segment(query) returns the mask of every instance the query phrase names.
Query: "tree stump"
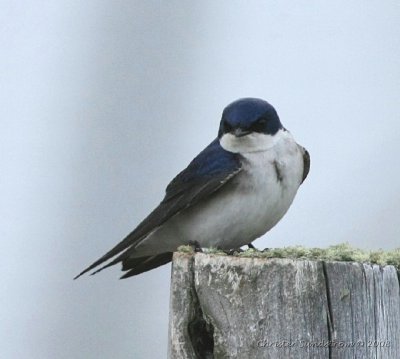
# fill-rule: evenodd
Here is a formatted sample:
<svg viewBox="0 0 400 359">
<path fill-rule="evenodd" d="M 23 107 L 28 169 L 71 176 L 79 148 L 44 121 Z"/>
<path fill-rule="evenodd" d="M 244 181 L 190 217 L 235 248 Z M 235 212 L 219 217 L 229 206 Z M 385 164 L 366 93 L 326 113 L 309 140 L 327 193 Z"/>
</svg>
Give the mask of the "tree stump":
<svg viewBox="0 0 400 359">
<path fill-rule="evenodd" d="M 400 358 L 400 295 L 398 272 L 393 266 L 382 266 L 348 262 L 332 262 L 286 259 L 249 258 L 198 253 L 194 254 L 175 253 L 173 259 L 170 308 L 169 359 L 224 358 L 254 359 L 261 358 L 295 358 L 382 358 L 393 359 Z"/>
</svg>

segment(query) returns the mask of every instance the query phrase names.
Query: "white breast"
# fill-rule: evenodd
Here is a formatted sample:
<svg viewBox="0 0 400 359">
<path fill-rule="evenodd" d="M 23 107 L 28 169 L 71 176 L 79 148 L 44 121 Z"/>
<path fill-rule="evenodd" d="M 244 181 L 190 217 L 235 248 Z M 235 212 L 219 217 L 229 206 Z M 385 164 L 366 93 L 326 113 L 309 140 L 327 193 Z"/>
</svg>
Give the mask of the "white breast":
<svg viewBox="0 0 400 359">
<path fill-rule="evenodd" d="M 294 140 L 290 133 L 282 130 L 274 136 L 278 136 L 278 141 L 269 149 L 265 151 L 255 152 L 251 152 L 243 155 L 245 159 L 244 164 L 244 179 L 241 183 L 246 188 L 243 192 L 248 202 L 247 208 L 251 208 L 252 225 L 247 230 L 247 234 L 254 239 L 265 233 L 273 227 L 283 216 L 286 213 L 292 202 L 302 181 L 303 169 L 303 156 L 300 148 Z"/>
<path fill-rule="evenodd" d="M 213 196 L 171 218 L 167 223 L 148 236 L 137 249 L 141 255 L 145 254 L 148 247 L 150 252 L 154 254 L 156 246 L 160 252 L 175 250 L 177 246 L 196 240 L 203 247 L 218 247 L 226 249 L 236 248 L 249 243 L 271 229 L 283 216 L 289 208 L 302 181 L 303 169 L 302 150 L 287 130 L 280 130 L 269 143 L 266 150 L 254 151 L 254 145 L 251 152 L 241 153 L 243 160 L 243 169 L 236 177 L 225 185 Z"/>
</svg>

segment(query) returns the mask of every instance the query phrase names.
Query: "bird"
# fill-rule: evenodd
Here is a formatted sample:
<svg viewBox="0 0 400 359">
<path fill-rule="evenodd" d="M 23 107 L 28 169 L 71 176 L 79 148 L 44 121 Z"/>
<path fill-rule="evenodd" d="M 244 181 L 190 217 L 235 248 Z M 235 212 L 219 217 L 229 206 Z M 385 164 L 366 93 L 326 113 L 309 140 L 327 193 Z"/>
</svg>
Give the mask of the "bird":
<svg viewBox="0 0 400 359">
<path fill-rule="evenodd" d="M 123 278 L 134 276 L 168 263 L 172 260 L 173 253 L 181 245 L 194 244 L 203 248 L 218 248 L 222 250 L 231 250 L 249 244 L 275 226 L 289 209 L 300 186 L 306 178 L 310 169 L 310 156 L 307 150 L 296 142 L 293 136 L 282 124 L 275 108 L 265 100 L 257 98 L 241 98 L 231 103 L 223 110 L 217 137 L 202 151 L 168 184 L 164 197 L 158 206 L 128 235 L 119 243 L 75 277 L 75 279 L 86 273 L 99 267 L 93 274 L 118 263 L 122 263 Z"/>
</svg>

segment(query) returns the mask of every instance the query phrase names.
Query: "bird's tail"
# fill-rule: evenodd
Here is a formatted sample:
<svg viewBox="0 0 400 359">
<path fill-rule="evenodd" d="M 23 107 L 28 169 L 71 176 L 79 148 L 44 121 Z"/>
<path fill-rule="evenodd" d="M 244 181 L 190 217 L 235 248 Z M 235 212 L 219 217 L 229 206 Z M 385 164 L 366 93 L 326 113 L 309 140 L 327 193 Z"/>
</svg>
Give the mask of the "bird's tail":
<svg viewBox="0 0 400 359">
<path fill-rule="evenodd" d="M 173 252 L 167 252 L 157 255 L 144 257 L 134 258 L 127 258 L 122 261 L 122 270 L 127 272 L 120 278 L 122 279 L 137 275 L 168 263 L 172 260 Z"/>
</svg>

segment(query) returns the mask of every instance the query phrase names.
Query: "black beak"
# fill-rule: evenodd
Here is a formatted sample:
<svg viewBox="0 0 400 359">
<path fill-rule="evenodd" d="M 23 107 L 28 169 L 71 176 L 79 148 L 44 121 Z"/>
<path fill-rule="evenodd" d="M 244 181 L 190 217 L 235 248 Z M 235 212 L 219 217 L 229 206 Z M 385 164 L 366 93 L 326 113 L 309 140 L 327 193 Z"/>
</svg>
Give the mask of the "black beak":
<svg viewBox="0 0 400 359">
<path fill-rule="evenodd" d="M 237 128 L 232 131 L 236 138 L 237 137 L 242 137 L 249 134 L 250 133 L 252 132 L 248 130 L 244 130 L 240 128 Z"/>
</svg>

